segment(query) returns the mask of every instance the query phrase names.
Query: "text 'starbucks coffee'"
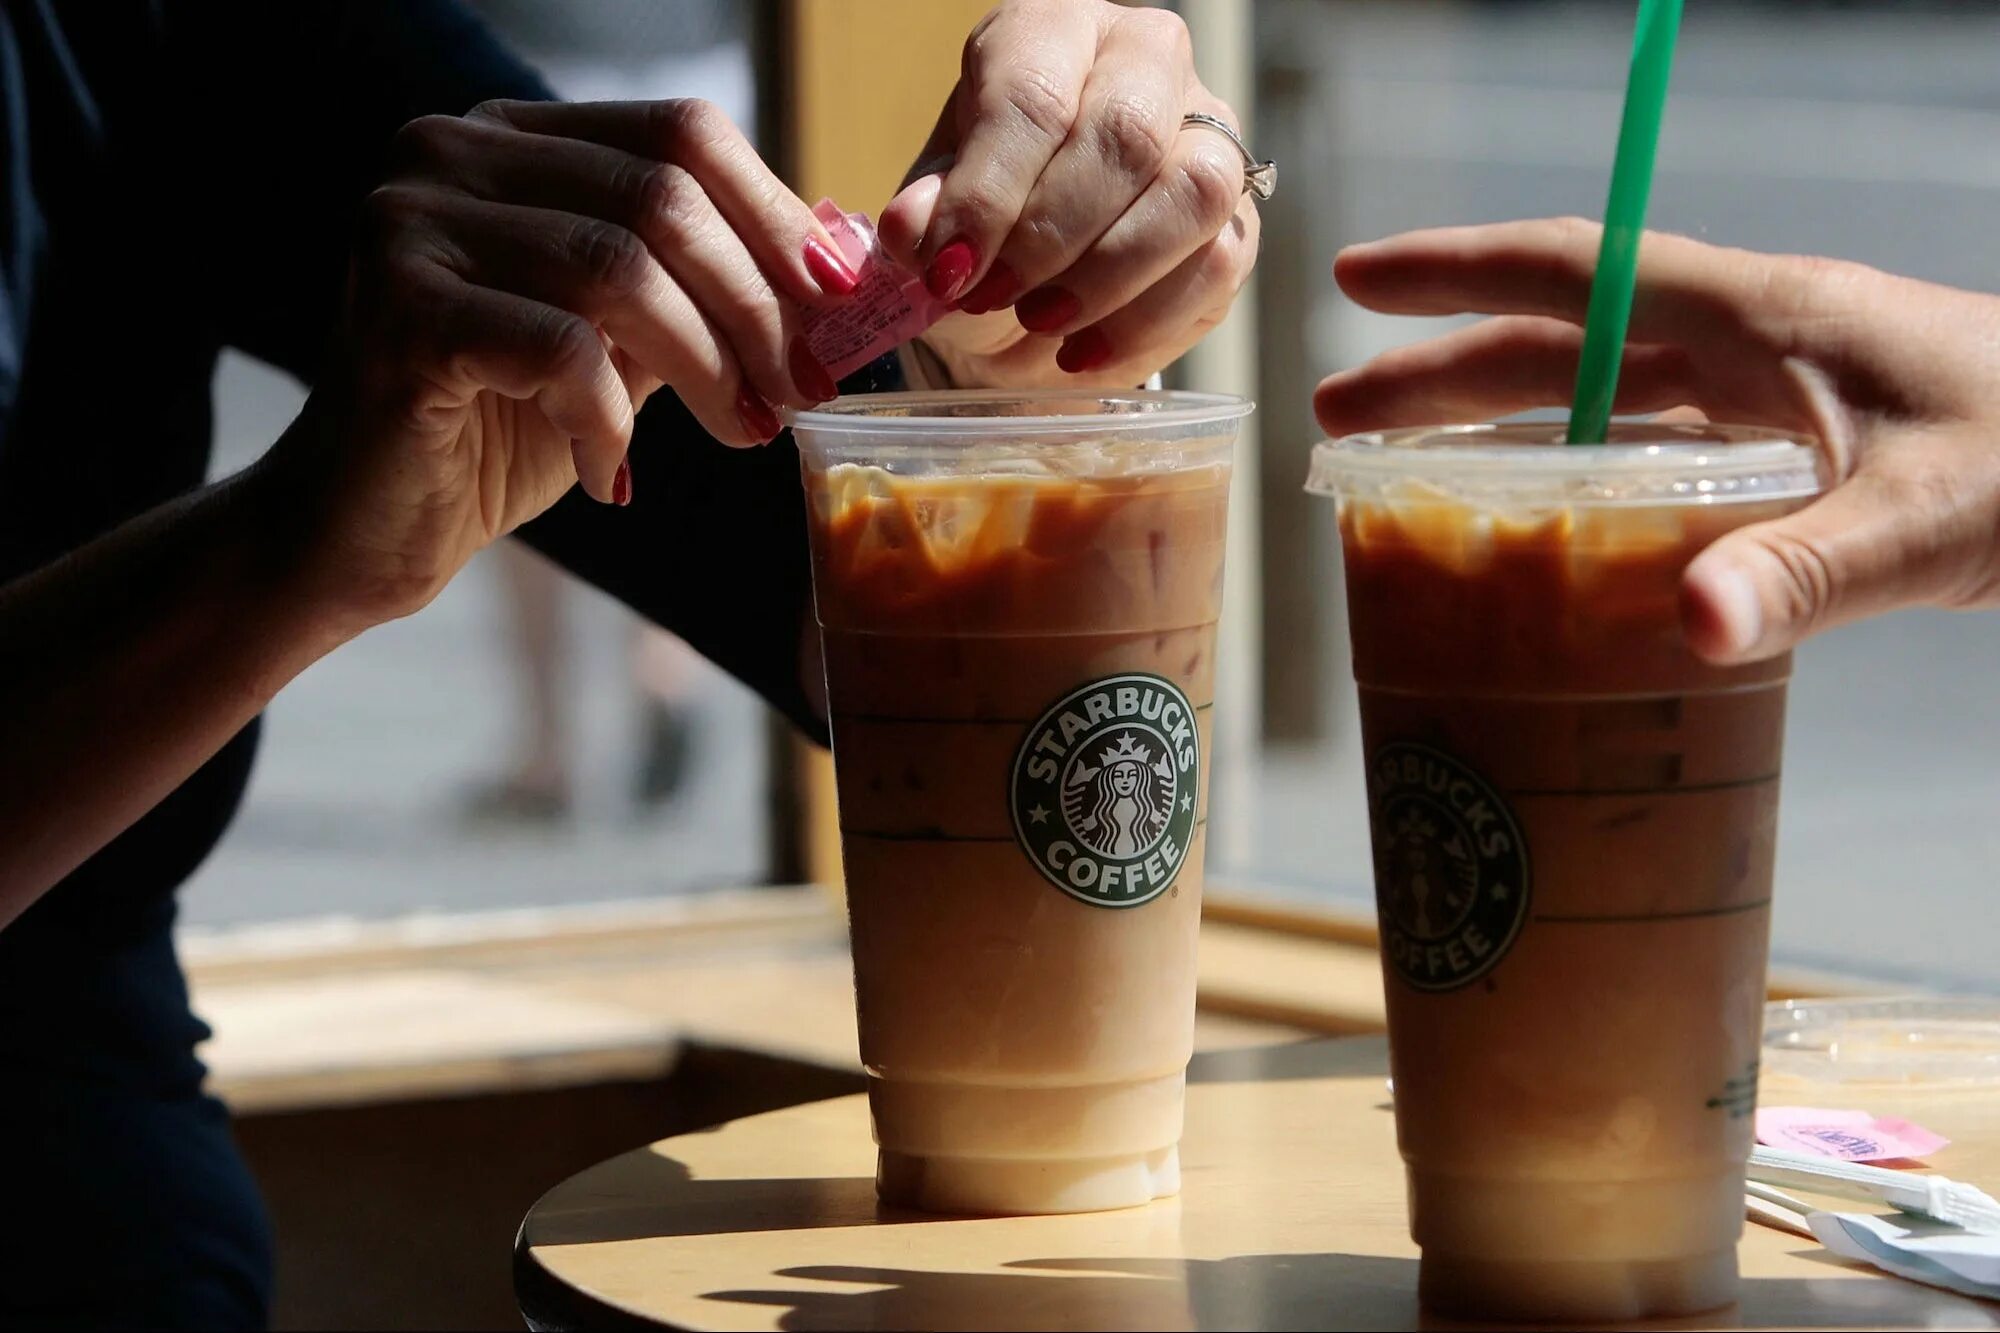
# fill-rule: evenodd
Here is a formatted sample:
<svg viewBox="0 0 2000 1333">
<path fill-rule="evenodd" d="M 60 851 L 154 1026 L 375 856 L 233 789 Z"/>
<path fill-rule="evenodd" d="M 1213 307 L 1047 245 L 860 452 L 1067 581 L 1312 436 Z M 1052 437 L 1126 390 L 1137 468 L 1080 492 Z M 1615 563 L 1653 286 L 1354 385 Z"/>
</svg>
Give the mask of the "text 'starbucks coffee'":
<svg viewBox="0 0 2000 1333">
<path fill-rule="evenodd" d="M 1050 707 L 1026 732 L 1014 762 L 1010 796 L 1015 829 L 1023 849 L 1048 881 L 1082 901 L 1105 907 L 1133 907 L 1149 902 L 1173 885 L 1191 848 L 1201 764 L 1195 706 L 1177 684 L 1164 677 L 1135 672 L 1085 684 Z"/>
<path fill-rule="evenodd" d="M 1177 1191 L 1184 1070 L 1191 1051 L 1207 774 L 1231 444 L 1247 402 L 1201 394 L 890 395 L 839 401 L 797 418 L 813 543 L 814 587 L 825 657 L 862 1051 L 879 1149 L 878 1190 L 890 1202 L 956 1212 L 1064 1212 L 1139 1204 Z"/>
<path fill-rule="evenodd" d="M 1361 437 L 1316 449 L 1312 489 L 1338 497 L 1373 844 L 1399 1146 L 1408 1168 L 1412 1233 L 1422 1250 L 1420 1294 L 1433 1309 L 1475 1318 L 1604 1322 L 1708 1310 L 1732 1301 L 1757 1068 L 1788 657 L 1725 670 L 1694 659 L 1679 630 L 1679 578 L 1692 557 L 1721 533 L 1793 510 L 1817 492 L 1816 454 L 1803 444 L 1717 427 L 1623 427 L 1609 447 L 1561 448 L 1548 427 L 1506 425 Z"/>
<path fill-rule="evenodd" d="M 1474 981 L 1501 962 L 1526 918 L 1529 904 L 1530 869 L 1526 839 L 1505 800 L 1470 767 L 1442 751 L 1409 742 L 1393 742 L 1368 757 L 1367 780 L 1384 960 L 1405 983 L 1419 990 L 1449 991 Z"/>
</svg>

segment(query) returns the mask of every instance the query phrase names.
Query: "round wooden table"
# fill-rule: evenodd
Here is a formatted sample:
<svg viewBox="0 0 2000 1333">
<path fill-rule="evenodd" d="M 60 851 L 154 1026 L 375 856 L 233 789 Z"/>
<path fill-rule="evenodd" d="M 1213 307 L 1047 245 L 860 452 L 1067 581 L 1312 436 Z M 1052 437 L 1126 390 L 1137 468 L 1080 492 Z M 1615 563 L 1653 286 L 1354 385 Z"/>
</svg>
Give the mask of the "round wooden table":
<svg viewBox="0 0 2000 1333">
<path fill-rule="evenodd" d="M 516 1281 L 532 1328 L 835 1329 L 1396 1329 L 1451 1326 L 1420 1313 L 1416 1299 L 1417 1249 L 1409 1242 L 1386 1083 L 1386 1048 L 1380 1040 L 1354 1038 L 1200 1055 L 1191 1067 L 1181 1197 L 1134 1210 L 1057 1217 L 953 1218 L 883 1210 L 875 1201 L 866 1099 L 854 1096 L 769 1113 L 657 1143 L 582 1172 L 546 1195 L 526 1217 L 515 1248 Z M 1815 1243 L 1752 1224 L 1742 1241 L 1743 1295 L 1738 1308 L 1670 1327 L 2000 1329 L 2000 1307 L 1895 1279 L 1835 1259 Z M 1910 1114 L 1956 1141 L 1939 1160 L 1948 1173 L 1994 1186 L 2000 1179 L 2000 1097 L 1991 1091 L 1867 1105 L 1872 1112 Z"/>
</svg>

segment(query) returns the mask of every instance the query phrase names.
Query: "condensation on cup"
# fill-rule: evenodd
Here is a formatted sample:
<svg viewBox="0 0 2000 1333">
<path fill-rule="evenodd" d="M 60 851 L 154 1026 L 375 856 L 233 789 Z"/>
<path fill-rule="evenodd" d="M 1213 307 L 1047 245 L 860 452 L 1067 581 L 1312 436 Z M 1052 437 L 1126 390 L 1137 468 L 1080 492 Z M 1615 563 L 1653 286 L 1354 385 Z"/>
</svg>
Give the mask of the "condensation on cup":
<svg viewBox="0 0 2000 1333">
<path fill-rule="evenodd" d="M 1210 740 L 1231 450 L 1247 401 L 1208 394 L 1056 392 L 1033 394 L 886 394 L 844 399 L 794 418 L 808 500 L 815 596 L 825 661 L 861 1041 L 878 1152 L 878 1192 L 888 1202 L 948 1212 L 1057 1213 L 1136 1205 L 1177 1192 L 1185 1067 L 1191 1053 Z"/>
<path fill-rule="evenodd" d="M 1620 425 L 1606 446 L 1564 447 L 1551 426 L 1506 425 L 1378 433 L 1317 446 L 1308 489 L 1336 498 L 1360 713 L 1390 1032 L 1395 1111 L 1426 1306 L 1476 1318 L 1601 1321 L 1696 1313 L 1732 1302 L 1756 1089 L 1789 655 L 1726 669 L 1696 659 L 1680 631 L 1680 580 L 1689 561 L 1719 535 L 1809 504 L 1822 482 L 1812 445 L 1757 429 Z"/>
</svg>

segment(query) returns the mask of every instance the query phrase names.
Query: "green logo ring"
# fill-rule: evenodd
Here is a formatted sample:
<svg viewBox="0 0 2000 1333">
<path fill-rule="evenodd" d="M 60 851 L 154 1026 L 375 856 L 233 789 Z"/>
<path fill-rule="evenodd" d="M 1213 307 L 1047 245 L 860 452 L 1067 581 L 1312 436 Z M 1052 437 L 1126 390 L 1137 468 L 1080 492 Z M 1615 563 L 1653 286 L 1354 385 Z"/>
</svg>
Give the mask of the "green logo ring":
<svg viewBox="0 0 2000 1333">
<path fill-rule="evenodd" d="M 1196 826 L 1201 760 L 1197 710 L 1176 682 L 1152 673 L 1132 672 L 1102 678 L 1074 688 L 1049 706 L 1025 732 L 1017 748 L 1009 781 L 1009 806 L 1017 842 L 1037 871 L 1058 889 L 1081 902 L 1105 908 L 1132 908 L 1155 899 L 1172 887 L 1188 855 Z"/>
</svg>

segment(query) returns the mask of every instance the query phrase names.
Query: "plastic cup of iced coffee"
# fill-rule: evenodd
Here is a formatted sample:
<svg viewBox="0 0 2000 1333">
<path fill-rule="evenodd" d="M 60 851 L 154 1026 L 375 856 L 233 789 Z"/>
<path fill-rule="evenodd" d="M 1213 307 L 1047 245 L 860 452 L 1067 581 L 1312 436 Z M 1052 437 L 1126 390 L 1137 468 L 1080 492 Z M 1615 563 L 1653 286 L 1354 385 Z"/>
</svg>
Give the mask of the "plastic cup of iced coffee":
<svg viewBox="0 0 2000 1333">
<path fill-rule="evenodd" d="M 1184 1073 L 1191 1051 L 1211 721 L 1231 450 L 1248 401 L 1194 393 L 1054 391 L 1028 394 L 890 394 L 840 399 L 794 418 L 808 500 L 816 609 L 822 632 L 861 1043 L 878 1152 L 878 1194 L 891 1203 L 944 1212 L 1063 1213 L 1137 1205 L 1178 1192 Z"/>
<path fill-rule="evenodd" d="M 1617 425 L 1604 446 L 1563 447 L 1560 426 L 1508 424 L 1366 434 L 1317 446 L 1308 489 L 1336 498 L 1360 711 L 1391 1046 L 1394 1105 L 1424 1303 L 1438 1312 L 1490 1318 L 1600 1321 L 1695 1313 L 1732 1302 L 1757 1078 L 1789 656 L 1722 668 L 1694 657 L 1680 629 L 1680 579 L 1689 561 L 1720 534 L 1806 505 L 1821 489 L 1819 456 L 1809 443 L 1769 431 L 1715 426 Z"/>
</svg>

